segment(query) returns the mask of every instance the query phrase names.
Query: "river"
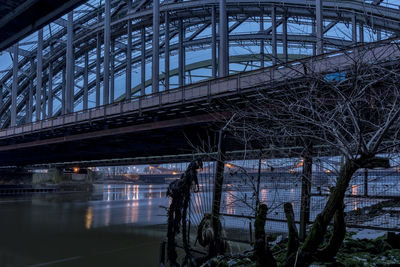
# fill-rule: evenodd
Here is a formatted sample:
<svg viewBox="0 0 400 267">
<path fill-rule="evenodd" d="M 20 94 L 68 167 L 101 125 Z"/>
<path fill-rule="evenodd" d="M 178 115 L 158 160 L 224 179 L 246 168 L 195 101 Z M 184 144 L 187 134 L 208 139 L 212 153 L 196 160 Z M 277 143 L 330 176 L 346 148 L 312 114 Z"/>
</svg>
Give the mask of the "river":
<svg viewBox="0 0 400 267">
<path fill-rule="evenodd" d="M 0 266 L 57 266 L 105 266 L 109 267 L 120 266 L 158 266 L 160 243 L 166 238 L 166 208 L 169 204 L 169 200 L 166 196 L 167 185 L 163 184 L 98 184 L 92 193 L 74 193 L 38 194 L 15 197 L 0 197 Z M 236 240 L 250 240 L 249 229 L 252 223 L 248 219 L 236 217 L 239 215 L 253 216 L 253 210 L 238 200 L 249 199 L 252 194 L 250 187 L 239 184 L 226 184 L 221 200 L 221 212 L 226 215 L 221 217 L 222 226 L 227 232 L 227 237 Z M 299 218 L 300 186 L 296 183 L 282 181 L 278 183 L 261 183 L 260 200 L 270 207 L 268 218 L 285 220 L 281 203 L 289 200 L 294 206 L 296 218 Z M 202 181 L 198 194 L 193 194 L 190 209 L 192 225 L 198 225 L 204 214 L 211 212 L 212 184 Z M 347 210 L 355 210 L 380 200 L 374 199 L 366 199 L 348 198 Z M 311 215 L 312 219 L 321 211 L 326 200 L 324 196 L 312 198 Z M 268 232 L 286 232 L 286 223 L 274 220 L 267 223 L 266 228 Z M 357 188 L 352 184 L 350 194 L 357 195 Z"/>
<path fill-rule="evenodd" d="M 39 194 L 16 197 L 0 197 L 0 266 L 106 266 L 110 267 L 119 266 L 157 266 L 158 262 L 160 242 L 165 238 L 165 227 L 159 226 L 166 223 L 166 211 L 161 206 L 168 206 L 168 200 L 165 196 L 166 185 L 142 185 L 127 184 L 123 185 L 98 185 L 96 190 L 92 193 L 77 193 Z"/>
</svg>

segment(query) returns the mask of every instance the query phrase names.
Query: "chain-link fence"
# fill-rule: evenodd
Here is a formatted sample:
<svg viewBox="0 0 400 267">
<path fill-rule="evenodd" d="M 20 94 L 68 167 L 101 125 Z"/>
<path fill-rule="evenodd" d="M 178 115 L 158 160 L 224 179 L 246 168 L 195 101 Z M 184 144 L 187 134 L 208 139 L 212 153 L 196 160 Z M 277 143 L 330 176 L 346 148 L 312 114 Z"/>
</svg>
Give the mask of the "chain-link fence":
<svg viewBox="0 0 400 267">
<path fill-rule="evenodd" d="M 268 233 L 287 232 L 286 220 L 283 208 L 284 203 L 289 202 L 293 205 L 295 217 L 298 224 L 300 219 L 302 190 L 302 170 L 303 160 L 297 159 L 261 160 L 251 160 L 225 163 L 225 170 L 220 212 L 223 226 L 228 239 L 251 242 L 257 198 L 268 206 L 266 229 Z M 382 170 L 366 170 L 362 169 L 356 172 L 352 178 L 344 200 L 347 226 L 351 228 L 363 228 L 381 230 L 400 231 L 400 171 L 396 168 Z M 337 169 L 340 162 L 336 162 L 332 159 L 326 159 L 330 164 L 321 165 L 319 160 L 314 160 L 311 184 L 310 209 L 310 224 L 316 217 L 324 208 L 330 193 L 335 184 L 337 175 Z M 207 162 L 199 175 L 201 189 L 199 193 L 193 194 L 191 202 L 191 225 L 198 225 L 202 218 L 204 213 L 211 213 L 213 195 L 215 168 L 215 162 Z"/>
</svg>

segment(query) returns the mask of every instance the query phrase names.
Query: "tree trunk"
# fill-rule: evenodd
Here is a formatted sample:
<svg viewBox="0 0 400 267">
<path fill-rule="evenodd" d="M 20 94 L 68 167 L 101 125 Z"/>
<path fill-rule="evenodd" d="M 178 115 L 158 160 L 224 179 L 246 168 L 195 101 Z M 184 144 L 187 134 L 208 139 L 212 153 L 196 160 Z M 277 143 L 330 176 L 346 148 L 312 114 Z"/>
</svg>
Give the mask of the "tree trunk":
<svg viewBox="0 0 400 267">
<path fill-rule="evenodd" d="M 334 217 L 333 233 L 326 247 L 318 253 L 316 257 L 320 260 L 330 260 L 334 258 L 339 250 L 339 249 L 342 244 L 345 237 L 346 232 L 345 215 L 344 210 L 345 206 L 343 202 L 340 208 L 336 210 Z"/>
<path fill-rule="evenodd" d="M 257 209 L 258 210 L 256 218 L 254 223 L 255 229 L 255 243 L 254 247 L 255 251 L 255 256 L 259 266 L 264 267 L 276 267 L 277 265 L 275 259 L 270 251 L 267 243 L 266 242 L 265 226 L 267 210 L 267 206 L 261 203 Z"/>
<path fill-rule="evenodd" d="M 290 203 L 285 203 L 284 206 L 284 211 L 287 219 L 288 231 L 289 236 L 288 239 L 288 243 L 287 256 L 285 261 L 282 266 L 289 267 L 294 266 L 295 261 L 299 246 L 299 238 L 297 228 L 295 223 L 295 219 L 292 204 Z"/>
<path fill-rule="evenodd" d="M 297 263 L 297 267 L 310 265 L 313 261 L 317 251 L 322 242 L 328 226 L 334 215 L 337 209 L 341 208 L 340 206 L 343 200 L 350 181 L 355 171 L 361 168 L 370 168 L 381 167 L 385 168 L 390 167 L 388 159 L 377 158 L 372 155 L 362 155 L 356 159 L 347 159 L 345 163 L 341 168 L 337 181 L 336 187 L 330 195 L 323 211 L 317 216 L 300 252 Z"/>
</svg>

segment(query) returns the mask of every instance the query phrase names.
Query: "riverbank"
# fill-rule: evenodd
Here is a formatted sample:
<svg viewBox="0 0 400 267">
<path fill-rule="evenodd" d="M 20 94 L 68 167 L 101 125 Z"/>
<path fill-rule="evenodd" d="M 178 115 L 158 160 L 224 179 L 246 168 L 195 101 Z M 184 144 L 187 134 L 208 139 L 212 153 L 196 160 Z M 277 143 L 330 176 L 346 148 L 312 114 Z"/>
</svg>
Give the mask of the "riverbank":
<svg viewBox="0 0 400 267">
<path fill-rule="evenodd" d="M 382 266 L 392 267 L 396 267 L 400 266 L 400 247 L 399 247 L 388 239 L 388 235 L 386 234 L 374 239 L 358 238 L 354 238 L 357 234 L 354 232 L 348 232 L 346 237 L 337 255 L 333 260 L 324 262 L 316 262 L 312 263 L 311 267 L 357 267 L 374 266 L 378 267 Z M 251 251 L 245 253 L 228 256 L 219 256 L 202 265 L 202 267 L 223 266 L 232 266 L 253 267 L 257 266 L 253 252 Z M 271 251 L 278 263 L 278 264 L 283 263 L 286 258 L 287 242 L 287 238 L 279 239 L 279 242 L 271 242 L 270 247 Z"/>
</svg>

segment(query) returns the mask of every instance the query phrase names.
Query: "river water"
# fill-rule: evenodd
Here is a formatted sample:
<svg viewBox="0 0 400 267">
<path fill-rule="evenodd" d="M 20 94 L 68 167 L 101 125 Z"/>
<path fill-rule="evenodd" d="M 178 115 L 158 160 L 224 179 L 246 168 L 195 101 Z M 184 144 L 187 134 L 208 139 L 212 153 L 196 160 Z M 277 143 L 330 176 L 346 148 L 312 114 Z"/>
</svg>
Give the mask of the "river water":
<svg viewBox="0 0 400 267">
<path fill-rule="evenodd" d="M 95 185 L 94 193 L 76 193 L 38 194 L 15 197 L 0 197 L 0 267 L 29 266 L 105 266 L 109 267 L 120 266 L 158 266 L 160 243 L 166 238 L 166 208 L 169 204 L 169 200 L 166 196 L 167 184 L 122 184 L 104 185 Z M 248 199 L 253 195 L 248 186 L 242 187 L 240 185 L 226 184 L 221 200 L 222 223 L 227 232 L 227 237 L 236 240 L 250 240 L 249 229 L 252 223 L 246 218 L 239 218 L 238 215 L 252 216 L 254 211 L 238 200 Z M 261 183 L 260 200 L 271 208 L 267 218 L 284 219 L 282 203 L 289 201 L 294 207 L 296 218 L 299 218 L 300 186 L 296 183 L 283 181 L 278 183 Z M 192 225 L 198 225 L 204 213 L 211 213 L 212 187 L 209 183 L 203 182 L 200 187 L 200 192 L 193 195 L 189 212 Z M 326 197 L 312 197 L 311 217 L 314 218 L 323 208 Z M 369 199 L 364 203 L 360 199 L 349 198 L 346 210 L 355 210 L 378 200 Z M 267 223 L 266 228 L 268 232 L 286 232 L 286 224 L 275 220 Z M 357 188 L 352 185 L 350 194 L 357 195 Z"/>
<path fill-rule="evenodd" d="M 139 185 L 128 184 L 124 185 L 99 185 L 94 193 L 44 194 L 40 194 L 17 197 L 0 197 L 0 266 L 131 266 L 157 266 L 158 262 L 160 242 L 166 237 L 165 227 L 159 226 L 166 223 L 166 210 L 159 206 L 168 206 L 168 200 L 165 196 L 166 185 Z"/>
</svg>

